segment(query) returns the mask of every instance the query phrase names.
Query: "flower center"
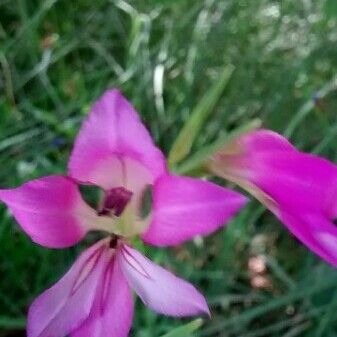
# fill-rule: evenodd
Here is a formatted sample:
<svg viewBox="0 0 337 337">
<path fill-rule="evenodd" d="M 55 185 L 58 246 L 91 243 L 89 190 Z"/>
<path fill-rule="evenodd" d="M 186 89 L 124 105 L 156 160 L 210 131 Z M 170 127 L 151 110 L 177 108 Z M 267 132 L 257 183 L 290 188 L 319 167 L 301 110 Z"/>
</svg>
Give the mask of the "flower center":
<svg viewBox="0 0 337 337">
<path fill-rule="evenodd" d="M 133 193 L 123 187 L 117 187 L 105 192 L 105 196 L 103 202 L 102 208 L 98 212 L 99 215 L 110 216 L 114 215 L 115 216 L 119 217 L 123 212 L 125 208 L 129 202 L 133 194 Z"/>
</svg>

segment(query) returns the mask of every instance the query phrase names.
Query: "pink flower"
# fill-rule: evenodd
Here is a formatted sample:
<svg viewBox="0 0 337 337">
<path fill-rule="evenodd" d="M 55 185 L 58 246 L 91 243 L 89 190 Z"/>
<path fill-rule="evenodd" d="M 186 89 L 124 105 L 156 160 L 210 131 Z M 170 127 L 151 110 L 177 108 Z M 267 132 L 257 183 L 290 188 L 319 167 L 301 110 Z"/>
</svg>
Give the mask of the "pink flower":
<svg viewBox="0 0 337 337">
<path fill-rule="evenodd" d="M 250 192 L 278 217 L 296 237 L 322 258 L 337 267 L 337 229 L 333 221 L 337 216 L 337 167 L 328 161 L 317 156 L 300 152 L 295 148 L 284 138 L 276 133 L 266 130 L 258 130 L 239 136 L 214 155 L 209 165 L 210 170 L 217 175 L 235 182 Z"/>
<path fill-rule="evenodd" d="M 108 237 L 100 241 L 83 253 L 70 270 L 59 282 L 36 299 L 29 310 L 28 325 L 28 337 L 62 337 L 69 334 L 73 337 L 103 336 L 120 337 L 128 336 L 133 314 L 133 303 L 130 288 L 134 290 L 148 307 L 160 313 L 173 316 L 187 316 L 210 313 L 205 299 L 193 286 L 153 263 L 130 246 L 130 238 L 138 234 L 147 243 L 157 246 L 177 245 L 198 235 L 205 235 L 215 231 L 232 218 L 245 203 L 246 199 L 237 193 L 203 180 L 175 176 L 168 173 L 164 156 L 154 144 L 134 109 L 116 89 L 105 93 L 93 107 L 78 136 L 69 163 L 69 177 L 51 176 L 31 181 L 15 189 L 0 190 L 0 199 L 7 205 L 22 228 L 35 242 L 47 247 L 58 248 L 67 247 L 78 243 L 88 231 L 101 230 L 107 233 Z M 103 192 L 101 204 L 96 211 L 88 206 L 82 198 L 77 184 L 99 185 Z M 150 187 L 152 191 L 152 207 L 148 215 L 142 217 L 141 212 L 144 207 L 145 194 Z"/>
</svg>

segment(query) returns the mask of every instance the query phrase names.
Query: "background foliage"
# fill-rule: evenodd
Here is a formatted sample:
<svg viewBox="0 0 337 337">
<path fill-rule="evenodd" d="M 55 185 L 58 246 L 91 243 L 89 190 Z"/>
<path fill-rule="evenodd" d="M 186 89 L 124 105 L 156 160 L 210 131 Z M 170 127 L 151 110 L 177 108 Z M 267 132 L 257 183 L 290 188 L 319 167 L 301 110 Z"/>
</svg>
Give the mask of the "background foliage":
<svg viewBox="0 0 337 337">
<path fill-rule="evenodd" d="M 31 178 L 56 173 L 65 173 L 67 161 L 75 135 L 92 102 L 108 87 L 118 86 L 135 105 L 161 148 L 168 153 L 181 129 L 210 87 L 218 81 L 225 67 L 233 69 L 216 105 L 207 114 L 190 152 L 191 156 L 206 145 L 257 118 L 267 127 L 283 133 L 301 149 L 320 154 L 336 162 L 337 117 L 337 2 L 333 0 L 204 0 L 99 0 L 93 1 L 39 0 L 0 0 L 0 187 L 15 186 Z M 151 258 L 196 284 L 208 298 L 213 315 L 195 335 L 199 337 L 226 336 L 256 337 L 261 336 L 337 336 L 337 272 L 302 247 L 269 212 L 252 201 L 226 229 L 208 238 L 169 250 L 145 250 Z M 34 297 L 58 279 L 75 259 L 81 247 L 60 251 L 45 249 L 32 244 L 13 221 L 5 208 L 0 207 L 0 336 L 24 336 L 24 318 L 29 304 Z M 138 301 L 135 321 L 131 335 L 136 337 L 159 336 L 182 324 L 182 322 L 157 315 L 149 311 Z M 256 256 L 265 263 L 267 269 L 260 272 L 260 286 L 254 273 L 254 260 Z"/>
</svg>

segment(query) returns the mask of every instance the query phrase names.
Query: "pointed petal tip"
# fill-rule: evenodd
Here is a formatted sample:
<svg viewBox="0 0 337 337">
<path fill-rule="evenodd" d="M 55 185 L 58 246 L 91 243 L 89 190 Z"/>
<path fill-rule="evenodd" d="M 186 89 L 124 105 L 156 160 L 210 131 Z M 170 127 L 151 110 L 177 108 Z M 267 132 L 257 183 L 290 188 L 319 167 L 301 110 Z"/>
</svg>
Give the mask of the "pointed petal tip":
<svg viewBox="0 0 337 337">
<path fill-rule="evenodd" d="M 105 95 L 107 93 L 118 95 L 123 96 L 122 92 L 119 88 L 113 87 L 109 88 L 102 94 Z"/>
<path fill-rule="evenodd" d="M 207 317 L 209 319 L 212 317 L 211 312 L 206 299 L 200 292 L 200 299 L 202 298 L 204 299 L 200 301 L 199 313 L 192 314 L 189 316 L 196 316 Z"/>
<path fill-rule="evenodd" d="M 203 312 L 206 314 L 206 315 L 208 319 L 211 319 L 212 317 L 212 315 L 209 307 L 208 306 L 207 304 L 207 310 Z"/>
<path fill-rule="evenodd" d="M 128 105 L 129 103 L 127 99 L 124 95 L 122 91 L 118 88 L 113 87 L 105 90 L 100 96 L 97 101 L 97 102 L 103 100 L 109 99 L 110 100 L 120 99 L 124 100 Z"/>
<path fill-rule="evenodd" d="M 230 191 L 233 193 L 232 200 L 234 211 L 234 213 L 236 213 L 241 210 L 241 208 L 245 207 L 250 201 L 250 200 L 247 196 L 235 191 Z M 235 206 L 236 204 L 236 208 Z"/>
</svg>

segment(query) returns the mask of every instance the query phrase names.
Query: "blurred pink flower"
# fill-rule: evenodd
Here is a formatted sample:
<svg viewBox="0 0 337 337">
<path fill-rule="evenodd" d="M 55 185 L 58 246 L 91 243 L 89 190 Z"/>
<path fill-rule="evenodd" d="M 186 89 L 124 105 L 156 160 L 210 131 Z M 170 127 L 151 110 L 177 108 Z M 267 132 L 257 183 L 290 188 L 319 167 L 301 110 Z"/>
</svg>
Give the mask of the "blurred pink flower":
<svg viewBox="0 0 337 337">
<path fill-rule="evenodd" d="M 59 282 L 36 299 L 29 310 L 28 325 L 28 337 L 62 337 L 69 334 L 73 337 L 103 336 L 124 337 L 129 334 L 133 314 L 133 303 L 129 286 L 137 293 L 145 304 L 155 311 L 172 316 L 191 316 L 210 312 L 205 299 L 193 286 L 153 263 L 130 246 L 129 239 L 137 234 L 147 243 L 157 246 L 177 245 L 198 235 L 205 235 L 217 230 L 233 217 L 246 202 L 245 198 L 237 193 L 203 180 L 176 176 L 168 173 L 164 156 L 154 144 L 149 134 L 132 106 L 117 90 L 108 90 L 94 105 L 77 138 L 69 163 L 69 177 L 51 176 L 31 181 L 15 189 L 0 190 L 0 199 L 7 205 L 22 228 L 35 242 L 48 247 L 57 248 L 68 247 L 77 243 L 91 230 L 103 230 L 110 236 L 100 241 L 83 253 L 70 270 Z M 79 191 L 78 184 L 96 185 L 102 189 L 103 195 L 100 205 L 96 211 L 84 202 Z M 148 215 L 142 217 L 145 195 L 150 186 L 152 193 L 152 206 Z"/>
<path fill-rule="evenodd" d="M 279 218 L 296 237 L 322 258 L 331 264 L 337 267 L 337 228 L 334 223 L 337 216 L 337 167 L 329 161 L 314 155 L 301 152 L 296 149 L 284 138 L 279 134 L 266 130 L 257 130 L 237 137 L 215 154 L 209 164 L 209 168 L 214 174 L 234 182 L 247 190 L 259 200 Z"/>
</svg>

